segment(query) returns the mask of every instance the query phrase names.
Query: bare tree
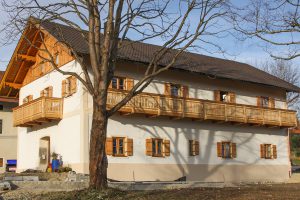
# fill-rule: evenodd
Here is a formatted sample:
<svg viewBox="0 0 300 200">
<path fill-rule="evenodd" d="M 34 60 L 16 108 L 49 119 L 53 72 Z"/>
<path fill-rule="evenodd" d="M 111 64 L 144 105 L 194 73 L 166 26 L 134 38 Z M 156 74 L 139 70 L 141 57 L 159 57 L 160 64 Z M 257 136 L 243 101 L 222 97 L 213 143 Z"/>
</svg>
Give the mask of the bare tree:
<svg viewBox="0 0 300 200">
<path fill-rule="evenodd" d="M 260 64 L 260 68 L 264 71 L 290 83 L 294 85 L 299 85 L 300 83 L 300 73 L 297 67 L 293 65 L 294 64 L 290 61 L 282 60 L 273 60 L 269 61 L 266 61 Z M 289 108 L 293 108 L 295 110 L 299 110 L 299 102 L 300 98 L 299 97 L 299 93 L 292 92 L 288 92 L 290 93 L 287 93 L 287 104 Z"/>
<path fill-rule="evenodd" d="M 40 0 L 9 1 L 2 0 L 2 4 L 10 18 L 4 29 L 9 37 L 20 34 L 26 25 L 29 15 L 36 18 L 32 23 L 37 27 L 45 21 L 53 21 L 62 23 L 76 29 L 87 42 L 89 50 L 89 62 L 85 62 L 80 55 L 66 39 L 59 42 L 68 47 L 81 67 L 83 76 L 73 72 L 65 71 L 58 67 L 51 52 L 44 43 L 42 33 L 41 38 L 43 45 L 40 47 L 30 44 L 36 48 L 47 53 L 47 57 L 39 54 L 44 62 L 48 62 L 58 71 L 65 75 L 75 76 L 85 87 L 92 97 L 93 101 L 93 112 L 90 145 L 90 161 L 89 165 L 90 177 L 90 187 L 98 189 L 107 188 L 107 160 L 105 152 L 106 131 L 109 118 L 136 95 L 142 92 L 156 76 L 172 67 L 184 52 L 192 48 L 199 48 L 204 49 L 209 45 L 217 50 L 222 49 L 211 40 L 225 30 L 220 24 L 227 12 L 227 1 L 221 0 L 181 0 L 177 1 L 165 0 L 109 0 L 105 1 L 93 0 L 44 1 Z M 124 98 L 112 108 L 108 110 L 106 105 L 109 84 L 113 78 L 119 51 L 129 42 L 141 42 L 159 38 L 163 41 L 161 48 L 152 55 L 150 61 L 147 65 L 144 75 L 133 87 Z M 170 58 L 162 64 L 162 60 L 167 56 Z"/>
<path fill-rule="evenodd" d="M 300 0 L 250 0 L 249 3 L 239 6 L 231 7 L 231 19 L 235 29 L 242 33 L 238 39 L 244 39 L 248 37 L 254 38 L 258 38 L 263 42 L 263 46 L 265 49 L 273 58 L 289 60 L 296 58 L 300 56 L 300 13 L 299 8 L 300 4 Z"/>
</svg>

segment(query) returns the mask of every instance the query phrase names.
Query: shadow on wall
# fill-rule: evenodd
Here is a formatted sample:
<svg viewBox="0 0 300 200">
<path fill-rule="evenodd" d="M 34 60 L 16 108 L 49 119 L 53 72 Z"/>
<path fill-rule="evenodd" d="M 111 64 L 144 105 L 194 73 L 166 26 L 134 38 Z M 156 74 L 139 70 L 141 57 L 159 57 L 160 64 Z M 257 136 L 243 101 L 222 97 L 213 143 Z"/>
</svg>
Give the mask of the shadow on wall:
<svg viewBox="0 0 300 200">
<path fill-rule="evenodd" d="M 132 115 L 127 117 L 115 115 L 112 119 L 124 125 L 132 126 L 139 129 L 138 134 L 142 132 L 149 138 L 154 137 L 169 138 L 171 147 L 171 156 L 164 160 L 153 162 L 158 166 L 162 163 L 164 167 L 153 167 L 147 166 L 148 169 L 144 168 L 142 173 L 147 173 L 147 177 L 152 177 L 152 180 L 161 181 L 166 181 L 157 176 L 160 174 L 169 174 L 174 172 L 172 180 L 185 179 L 195 181 L 216 181 L 223 182 L 242 179 L 239 170 L 244 166 L 254 166 L 260 159 L 260 146 L 255 147 L 251 146 L 251 140 L 255 137 L 255 133 L 259 133 L 269 135 L 275 135 L 282 134 L 279 129 L 274 128 L 270 129 L 261 127 L 237 126 L 229 124 L 221 124 L 209 122 L 198 122 L 184 119 L 176 121 L 166 117 L 146 118 L 144 116 Z M 217 143 L 222 141 L 231 141 L 237 144 L 237 158 L 233 159 L 223 159 L 217 157 Z M 200 142 L 200 154 L 197 156 L 189 156 L 188 151 L 189 146 L 188 141 L 194 138 Z M 144 153 L 145 147 L 145 143 L 140 146 L 144 149 L 134 152 L 134 154 L 144 159 L 142 163 L 151 164 L 148 157 Z M 133 180 L 139 179 L 140 173 L 132 171 Z M 245 158 L 241 159 L 242 155 L 238 153 L 244 151 L 250 159 Z M 246 177 L 251 177 L 253 172 L 250 169 L 249 174 L 242 174 Z M 269 141 L 260 141 L 259 138 L 255 138 L 257 143 L 263 143 Z M 247 169 L 245 169 L 244 173 L 247 173 Z"/>
</svg>

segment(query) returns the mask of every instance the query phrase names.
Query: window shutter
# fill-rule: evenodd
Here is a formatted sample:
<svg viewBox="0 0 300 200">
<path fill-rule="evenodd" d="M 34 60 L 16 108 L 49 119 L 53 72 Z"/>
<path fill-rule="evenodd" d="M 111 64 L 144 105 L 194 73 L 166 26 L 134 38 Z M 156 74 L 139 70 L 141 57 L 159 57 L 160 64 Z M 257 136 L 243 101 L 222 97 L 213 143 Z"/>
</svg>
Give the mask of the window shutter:
<svg viewBox="0 0 300 200">
<path fill-rule="evenodd" d="M 148 156 L 152 156 L 153 152 L 152 151 L 152 139 L 146 139 L 146 155 Z"/>
<path fill-rule="evenodd" d="M 164 156 L 170 156 L 170 140 L 165 140 L 163 141 L 164 147 Z"/>
<path fill-rule="evenodd" d="M 264 144 L 260 144 L 260 156 L 261 158 L 265 158 L 265 145 Z"/>
<path fill-rule="evenodd" d="M 214 100 L 216 101 L 220 101 L 220 97 L 221 99 L 220 95 L 220 91 L 219 90 L 215 90 L 214 93 Z"/>
<path fill-rule="evenodd" d="M 65 97 L 66 95 L 66 80 L 63 80 L 62 83 L 62 97 Z"/>
<path fill-rule="evenodd" d="M 189 140 L 189 150 L 190 156 L 194 156 L 195 154 L 194 141 L 195 140 Z"/>
<path fill-rule="evenodd" d="M 276 145 L 272 145 L 272 147 L 273 159 L 277 159 L 277 150 Z"/>
<path fill-rule="evenodd" d="M 257 105 L 258 107 L 262 107 L 262 100 L 260 96 L 258 96 L 257 99 Z"/>
<path fill-rule="evenodd" d="M 29 95 L 28 98 L 28 100 L 29 102 L 33 100 L 33 95 Z"/>
<path fill-rule="evenodd" d="M 222 157 L 222 143 L 221 142 L 217 142 L 217 155 L 218 157 Z"/>
<path fill-rule="evenodd" d="M 236 149 L 236 143 L 231 143 L 231 156 L 232 158 L 236 158 L 237 154 Z"/>
<path fill-rule="evenodd" d="M 77 78 L 74 76 L 72 76 L 70 80 L 71 88 L 71 89 L 70 93 L 72 94 L 76 93 L 77 87 Z"/>
<path fill-rule="evenodd" d="M 126 145 L 126 156 L 133 156 L 133 139 L 127 138 L 125 139 Z"/>
<path fill-rule="evenodd" d="M 3 158 L 0 158 L 0 167 L 3 167 Z"/>
<path fill-rule="evenodd" d="M 189 98 L 189 90 L 188 86 L 183 86 L 181 87 L 182 93 L 182 97 L 187 98 Z"/>
<path fill-rule="evenodd" d="M 199 141 L 195 141 L 195 155 L 199 155 Z"/>
<path fill-rule="evenodd" d="M 53 87 L 51 86 L 49 86 L 48 97 L 53 97 Z"/>
<path fill-rule="evenodd" d="M 41 91 L 40 92 L 40 97 L 44 97 L 44 90 L 43 90 Z"/>
<path fill-rule="evenodd" d="M 229 97 L 230 103 L 236 103 L 236 96 L 234 92 L 230 92 L 228 93 Z"/>
<path fill-rule="evenodd" d="M 125 82 L 126 80 L 126 90 L 131 90 L 133 88 L 134 84 L 134 80 L 130 78 L 126 78 Z"/>
<path fill-rule="evenodd" d="M 106 138 L 106 142 L 105 147 L 106 151 L 106 155 L 112 155 L 113 153 L 113 139 L 111 138 Z"/>
<path fill-rule="evenodd" d="M 271 108 L 275 108 L 275 99 L 271 97 L 269 97 L 269 107 Z"/>
<path fill-rule="evenodd" d="M 164 94 L 167 96 L 170 96 L 171 94 L 171 84 L 169 83 L 165 83 L 165 90 Z"/>
</svg>

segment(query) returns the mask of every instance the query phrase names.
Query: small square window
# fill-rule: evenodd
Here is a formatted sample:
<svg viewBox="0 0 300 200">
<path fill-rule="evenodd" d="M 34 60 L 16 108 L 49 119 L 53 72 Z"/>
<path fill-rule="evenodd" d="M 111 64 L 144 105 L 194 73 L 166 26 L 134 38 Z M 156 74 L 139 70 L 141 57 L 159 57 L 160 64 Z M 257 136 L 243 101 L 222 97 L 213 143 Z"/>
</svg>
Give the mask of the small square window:
<svg viewBox="0 0 300 200">
<path fill-rule="evenodd" d="M 162 145 L 163 147 L 163 140 L 161 139 L 153 139 L 152 142 L 152 150 L 153 156 L 159 157 L 163 156 Z"/>
<path fill-rule="evenodd" d="M 4 106 L 2 105 L 0 105 L 0 110 L 3 110 L 4 108 Z"/>
<path fill-rule="evenodd" d="M 113 138 L 113 156 L 125 156 L 124 143 L 124 139 L 126 138 L 120 137 L 121 138 L 117 137 L 115 138 Z"/>
<path fill-rule="evenodd" d="M 178 97 L 180 96 L 180 90 L 181 86 L 177 84 L 171 84 L 171 96 Z"/>
<path fill-rule="evenodd" d="M 125 90 L 125 78 L 119 77 L 113 77 L 111 83 L 111 87 L 115 89 Z"/>
</svg>

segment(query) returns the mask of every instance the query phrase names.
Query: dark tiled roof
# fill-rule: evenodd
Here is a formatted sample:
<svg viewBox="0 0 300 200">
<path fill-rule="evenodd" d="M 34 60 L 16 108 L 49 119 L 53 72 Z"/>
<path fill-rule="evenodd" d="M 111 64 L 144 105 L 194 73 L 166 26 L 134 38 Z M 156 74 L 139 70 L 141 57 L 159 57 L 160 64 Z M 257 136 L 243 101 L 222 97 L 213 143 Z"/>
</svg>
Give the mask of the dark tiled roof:
<svg viewBox="0 0 300 200">
<path fill-rule="evenodd" d="M 247 64 L 234 61 L 217 58 L 194 53 L 184 52 L 180 56 L 172 68 L 175 69 L 188 71 L 202 74 L 215 76 L 221 78 L 225 78 L 256 83 L 279 87 L 291 91 L 300 92 L 300 88 Z M 82 37 L 81 32 L 73 28 L 63 25 L 51 22 L 43 22 L 42 26 L 49 32 L 59 40 L 65 40 L 79 53 L 84 54 L 88 54 L 89 52 L 87 41 Z M 145 63 L 149 63 L 152 57 L 161 47 L 159 46 L 145 43 L 125 41 L 124 43 L 124 47 L 120 49 L 118 57 L 126 60 Z M 172 58 L 176 50 L 173 50 L 161 60 L 159 64 L 163 66 L 167 64 Z"/>
</svg>

